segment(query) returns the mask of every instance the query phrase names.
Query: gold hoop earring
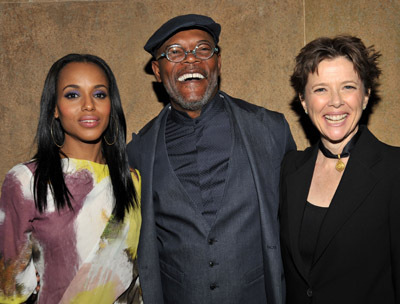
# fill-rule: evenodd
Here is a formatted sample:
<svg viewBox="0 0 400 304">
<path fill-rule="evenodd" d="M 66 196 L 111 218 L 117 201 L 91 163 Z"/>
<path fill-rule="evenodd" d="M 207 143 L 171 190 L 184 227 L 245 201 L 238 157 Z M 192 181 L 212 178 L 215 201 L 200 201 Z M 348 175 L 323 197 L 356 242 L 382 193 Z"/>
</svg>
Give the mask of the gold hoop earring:
<svg viewBox="0 0 400 304">
<path fill-rule="evenodd" d="M 58 148 L 62 148 L 64 144 L 65 140 L 64 138 L 64 142 L 61 145 L 57 144 L 57 142 L 55 140 L 53 132 L 53 125 L 55 118 L 54 116 L 51 123 L 51 129 L 50 127 L 51 135 L 52 139 L 54 143 Z"/>
<path fill-rule="evenodd" d="M 107 139 L 105 135 L 103 137 L 106 144 L 110 146 L 114 145 L 117 140 L 118 136 L 119 128 L 118 130 L 118 125 L 115 119 L 113 118 L 114 123 L 116 127 L 116 134 L 114 140 L 110 143 Z"/>
</svg>

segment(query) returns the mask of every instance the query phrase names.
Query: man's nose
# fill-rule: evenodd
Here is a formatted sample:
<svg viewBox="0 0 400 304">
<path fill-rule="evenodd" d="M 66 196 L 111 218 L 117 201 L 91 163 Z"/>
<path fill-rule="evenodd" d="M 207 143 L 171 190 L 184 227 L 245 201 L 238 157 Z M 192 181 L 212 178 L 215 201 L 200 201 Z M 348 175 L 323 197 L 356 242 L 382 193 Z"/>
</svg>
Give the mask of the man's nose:
<svg viewBox="0 0 400 304">
<path fill-rule="evenodd" d="M 194 50 L 190 50 L 192 51 L 187 51 L 185 60 L 183 61 L 189 63 L 200 62 L 201 60 L 196 57 L 195 54 Z"/>
</svg>

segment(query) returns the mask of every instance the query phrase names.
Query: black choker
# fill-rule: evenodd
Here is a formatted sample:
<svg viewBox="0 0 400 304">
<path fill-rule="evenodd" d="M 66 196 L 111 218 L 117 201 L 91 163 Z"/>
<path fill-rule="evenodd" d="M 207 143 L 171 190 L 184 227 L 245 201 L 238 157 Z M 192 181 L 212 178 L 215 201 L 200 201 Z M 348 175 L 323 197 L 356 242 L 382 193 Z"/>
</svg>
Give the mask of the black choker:
<svg viewBox="0 0 400 304">
<path fill-rule="evenodd" d="M 334 159 L 338 159 L 337 164 L 336 162 L 335 169 L 339 172 L 340 172 L 344 171 L 345 167 L 345 165 L 341 159 L 350 156 L 350 153 L 357 141 L 361 134 L 360 129 L 357 132 L 344 147 L 342 153 L 338 154 L 334 154 L 327 149 L 323 144 L 321 140 L 319 142 L 319 148 L 325 157 Z"/>
</svg>

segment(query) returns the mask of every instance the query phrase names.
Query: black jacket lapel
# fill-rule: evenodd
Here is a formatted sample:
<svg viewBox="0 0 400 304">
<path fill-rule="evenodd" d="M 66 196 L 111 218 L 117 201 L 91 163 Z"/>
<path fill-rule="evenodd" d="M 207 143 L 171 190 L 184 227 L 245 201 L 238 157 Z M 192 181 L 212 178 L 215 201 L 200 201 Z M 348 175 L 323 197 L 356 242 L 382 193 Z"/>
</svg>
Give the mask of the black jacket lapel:
<svg viewBox="0 0 400 304">
<path fill-rule="evenodd" d="M 364 129 L 362 134 L 351 155 L 342 178 L 331 203 L 321 228 L 319 237 L 314 257 L 314 265 L 318 260 L 329 245 L 332 239 L 342 226 L 365 200 L 378 181 L 374 174 L 372 167 L 381 160 L 382 157 L 379 152 L 378 142 L 368 130 Z"/>
<path fill-rule="evenodd" d="M 302 258 L 301 257 L 299 249 L 299 234 L 302 222 L 302 219 L 310 187 L 316 159 L 318 152 L 317 146 L 313 146 L 304 157 L 296 162 L 297 170 L 292 174 L 287 176 L 287 187 L 286 194 L 287 192 L 288 209 L 289 237 L 293 255 L 293 259 L 299 271 L 305 280 L 307 280 L 307 275 Z"/>
</svg>

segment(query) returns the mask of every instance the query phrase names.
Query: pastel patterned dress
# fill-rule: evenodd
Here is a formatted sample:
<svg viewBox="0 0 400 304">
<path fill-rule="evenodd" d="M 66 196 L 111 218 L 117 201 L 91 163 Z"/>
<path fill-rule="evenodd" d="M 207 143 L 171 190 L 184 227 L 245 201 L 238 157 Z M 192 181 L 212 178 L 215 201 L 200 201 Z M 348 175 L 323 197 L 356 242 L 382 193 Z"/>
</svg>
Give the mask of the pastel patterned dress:
<svg viewBox="0 0 400 304">
<path fill-rule="evenodd" d="M 108 166 L 83 160 L 64 158 L 62 162 L 66 185 L 73 196 L 72 204 L 73 211 L 67 207 L 57 212 L 50 190 L 47 199 L 48 208 L 44 213 L 39 213 L 35 207 L 33 192 L 33 174 L 35 162 L 17 165 L 9 171 L 3 184 L 0 201 L 0 303 L 20 303 L 26 300 L 37 286 L 36 271 L 39 272 L 41 285 L 38 300 L 39 304 L 74 303 L 125 303 L 127 293 L 132 294 L 133 287 L 137 288 L 138 282 L 135 267 L 137 250 L 141 221 L 140 208 L 131 209 L 126 215 L 123 222 L 118 222 L 113 218 L 112 211 L 115 203 Z M 138 172 L 133 172 L 132 176 L 138 196 L 140 196 L 140 177 Z"/>
</svg>

